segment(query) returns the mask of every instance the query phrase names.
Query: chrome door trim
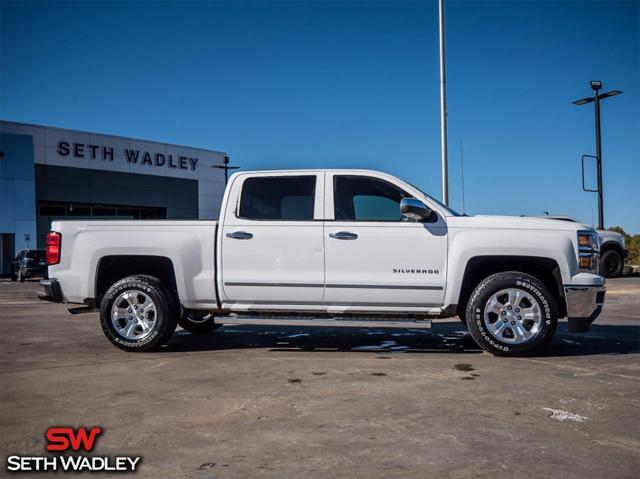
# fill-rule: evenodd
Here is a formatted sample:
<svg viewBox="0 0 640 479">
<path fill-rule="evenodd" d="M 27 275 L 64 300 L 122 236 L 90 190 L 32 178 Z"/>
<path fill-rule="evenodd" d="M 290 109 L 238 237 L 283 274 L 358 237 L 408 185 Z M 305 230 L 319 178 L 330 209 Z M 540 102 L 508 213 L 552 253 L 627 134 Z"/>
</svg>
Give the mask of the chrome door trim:
<svg viewBox="0 0 640 479">
<path fill-rule="evenodd" d="M 324 287 L 324 284 L 318 283 L 285 283 L 253 282 L 225 282 L 224 285 L 227 286 L 241 286 L 264 287 Z"/>
<path fill-rule="evenodd" d="M 380 302 L 372 301 L 365 302 L 363 301 L 331 301 L 327 302 L 317 303 L 319 310 L 320 311 L 327 307 L 334 306 L 352 306 L 375 307 L 388 307 L 392 308 L 403 307 L 432 308 L 437 308 L 441 311 L 442 304 L 414 302 L 407 302 L 390 304 L 385 301 Z M 243 301 L 226 301 L 224 305 L 242 305 L 246 304 L 263 305 L 316 305 L 317 304 L 308 301 L 294 301 L 260 300 L 251 302 Z M 388 313 L 387 311 L 383 311 L 374 314 L 384 315 Z"/>
<path fill-rule="evenodd" d="M 224 286 L 241 286 L 264 287 L 320 287 L 335 288 L 358 289 L 380 289 L 413 290 L 443 290 L 443 286 L 415 285 L 378 285 L 356 284 L 328 284 L 326 285 L 318 283 L 281 283 L 259 282 L 225 282 Z"/>
<path fill-rule="evenodd" d="M 326 287 L 329 288 L 342 288 L 365 289 L 394 289 L 417 290 L 443 290 L 443 286 L 432 286 L 410 285 L 377 285 L 355 284 L 327 284 Z"/>
</svg>

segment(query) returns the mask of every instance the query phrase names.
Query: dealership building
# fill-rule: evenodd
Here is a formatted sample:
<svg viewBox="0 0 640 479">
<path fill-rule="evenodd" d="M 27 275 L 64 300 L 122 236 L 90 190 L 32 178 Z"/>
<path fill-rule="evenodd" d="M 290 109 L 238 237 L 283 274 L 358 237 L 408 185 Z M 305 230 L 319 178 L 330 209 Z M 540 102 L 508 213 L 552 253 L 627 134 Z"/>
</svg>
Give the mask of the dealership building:
<svg viewBox="0 0 640 479">
<path fill-rule="evenodd" d="M 22 249 L 44 249 L 44 238 L 53 220 L 92 219 L 217 219 L 224 189 L 225 174 L 223 168 L 228 161 L 226 154 L 222 152 L 123 137 L 20 123 L 0 121 L 0 275 L 9 273 L 11 259 Z"/>
</svg>

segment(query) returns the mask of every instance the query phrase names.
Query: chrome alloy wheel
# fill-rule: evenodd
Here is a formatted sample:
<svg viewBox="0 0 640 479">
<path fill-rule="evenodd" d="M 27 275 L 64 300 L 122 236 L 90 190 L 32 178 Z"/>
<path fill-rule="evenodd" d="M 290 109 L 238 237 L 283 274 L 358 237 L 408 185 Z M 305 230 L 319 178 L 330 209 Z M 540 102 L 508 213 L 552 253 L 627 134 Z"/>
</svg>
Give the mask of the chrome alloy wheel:
<svg viewBox="0 0 640 479">
<path fill-rule="evenodd" d="M 122 337 L 129 340 L 142 340 L 151 334 L 155 326 L 157 313 L 156 305 L 147 294 L 139 290 L 128 290 L 119 295 L 114 302 L 111 309 L 111 321 L 117 333 Z"/>
<path fill-rule="evenodd" d="M 499 291 L 491 296 L 486 303 L 484 310 L 484 323 L 490 334 L 500 341 L 511 344 L 523 344 L 535 338 L 542 329 L 542 312 L 538 301 L 530 294 L 523 290 L 515 288 L 508 288 Z"/>
</svg>

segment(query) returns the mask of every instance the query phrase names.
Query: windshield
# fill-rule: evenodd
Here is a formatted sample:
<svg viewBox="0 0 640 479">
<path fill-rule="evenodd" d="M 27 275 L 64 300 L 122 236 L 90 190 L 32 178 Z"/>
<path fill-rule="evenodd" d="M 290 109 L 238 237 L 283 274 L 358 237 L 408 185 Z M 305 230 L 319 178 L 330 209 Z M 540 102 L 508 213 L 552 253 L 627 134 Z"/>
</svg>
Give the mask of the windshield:
<svg viewBox="0 0 640 479">
<path fill-rule="evenodd" d="M 443 208 L 449 213 L 453 216 L 466 216 L 459 213 L 430 195 L 426 193 L 422 190 L 416 186 L 410 183 L 409 183 L 412 187 L 416 189 L 425 196 L 436 203 Z"/>
</svg>

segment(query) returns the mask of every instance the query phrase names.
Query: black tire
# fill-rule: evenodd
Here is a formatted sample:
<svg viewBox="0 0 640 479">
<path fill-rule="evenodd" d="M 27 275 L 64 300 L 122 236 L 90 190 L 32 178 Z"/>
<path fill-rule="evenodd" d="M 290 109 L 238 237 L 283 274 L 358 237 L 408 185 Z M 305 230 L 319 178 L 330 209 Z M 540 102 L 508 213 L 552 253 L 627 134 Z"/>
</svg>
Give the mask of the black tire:
<svg viewBox="0 0 640 479">
<path fill-rule="evenodd" d="M 156 278 L 149 276 L 130 276 L 116 282 L 108 289 L 101 301 L 100 314 L 100 322 L 104 333 L 111 343 L 119 348 L 129 352 L 140 352 L 156 350 L 166 343 L 176 329 L 177 321 L 176 309 L 168 289 Z M 147 296 L 154 306 L 154 312 L 151 330 L 145 335 L 141 335 L 140 339 L 128 338 L 118 332 L 111 319 L 111 313 L 114 302 L 126 291 L 135 291 Z"/>
<path fill-rule="evenodd" d="M 195 334 L 202 334 L 209 333 L 216 330 L 223 325 L 215 322 L 214 315 L 206 311 L 185 310 L 183 316 L 178 320 L 178 324 L 184 329 Z"/>
<path fill-rule="evenodd" d="M 162 339 L 161 344 L 167 344 L 174 334 L 178 321 L 181 315 L 181 307 L 177 293 L 177 292 L 170 289 L 163 283 L 153 276 L 145 275 L 137 275 L 137 277 L 152 281 L 157 281 L 165 295 L 169 307 L 171 311 L 171 317 L 175 319 L 175 324 L 173 328 L 168 328 Z"/>
<path fill-rule="evenodd" d="M 604 253 L 600 259 L 600 274 L 607 278 L 614 278 L 619 276 L 622 274 L 624 266 L 624 261 L 622 255 L 616 250 L 609 250 Z"/>
<path fill-rule="evenodd" d="M 12 273 L 11 276 L 11 281 L 13 282 L 17 281 L 17 277 L 16 275 Z"/>
<path fill-rule="evenodd" d="M 485 279 L 475 288 L 468 302 L 466 311 L 467 325 L 472 337 L 481 348 L 497 356 L 521 356 L 530 355 L 540 351 L 552 338 L 557 327 L 558 315 L 556 302 L 548 290 L 539 280 L 525 273 L 511 271 L 494 274 Z M 493 296 L 507 289 L 514 291 L 519 289 L 527 295 L 518 302 L 521 308 L 534 307 L 533 303 L 528 307 L 530 297 L 536 302 L 540 313 L 540 321 L 534 336 L 519 344 L 515 344 L 511 341 L 517 340 L 515 332 L 521 326 L 527 329 L 527 333 L 534 328 L 534 322 L 526 319 L 522 320 L 522 316 L 515 316 L 517 309 L 502 303 L 498 304 L 499 308 L 504 310 L 501 315 L 487 310 L 488 302 Z M 485 313 L 491 326 L 502 320 L 505 324 L 504 329 L 499 337 L 490 331 L 485 322 Z M 516 325 L 513 329 L 508 323 Z M 493 317 L 497 318 L 491 323 Z"/>
</svg>

